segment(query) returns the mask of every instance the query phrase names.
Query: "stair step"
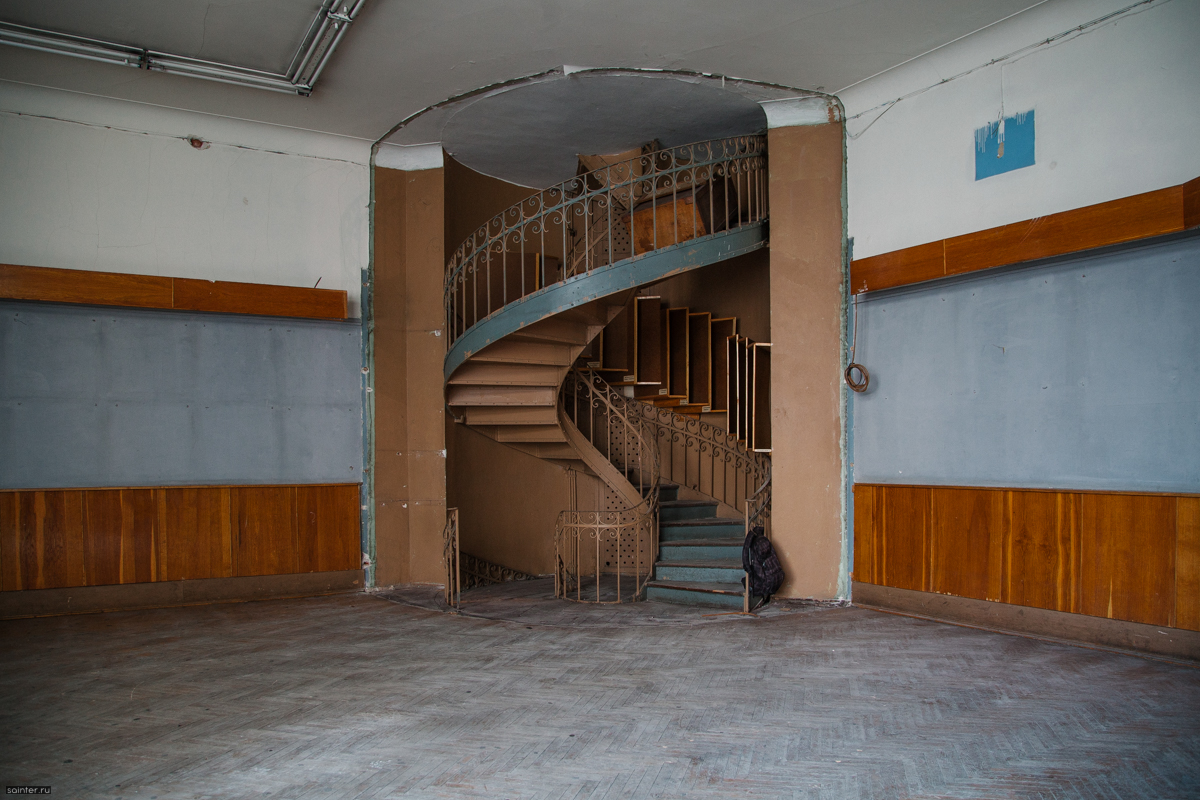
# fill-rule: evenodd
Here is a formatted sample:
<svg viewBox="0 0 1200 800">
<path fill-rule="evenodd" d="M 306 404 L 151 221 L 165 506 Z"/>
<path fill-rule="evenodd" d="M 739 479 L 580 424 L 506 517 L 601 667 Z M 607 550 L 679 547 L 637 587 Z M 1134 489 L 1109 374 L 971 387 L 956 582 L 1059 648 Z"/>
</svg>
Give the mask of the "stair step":
<svg viewBox="0 0 1200 800">
<path fill-rule="evenodd" d="M 693 539 L 697 540 L 720 539 L 724 538 L 735 539 L 740 543 L 744 537 L 744 520 L 712 517 L 696 519 L 670 520 L 660 519 L 660 540 L 664 542 Z"/>
<path fill-rule="evenodd" d="M 591 339 L 589 325 L 565 319 L 548 319 L 539 321 L 517 331 L 506 338 L 506 340 L 542 341 L 580 346 L 586 345 Z"/>
<path fill-rule="evenodd" d="M 578 460 L 579 455 L 571 445 L 565 442 L 531 443 L 525 442 L 505 443 L 509 446 L 540 459 L 551 460 Z"/>
<path fill-rule="evenodd" d="M 552 387 L 556 389 L 560 385 L 565 374 L 565 368 L 551 365 L 507 364 L 499 363 L 478 363 L 472 360 L 459 367 L 450 378 L 449 385 L 499 386 L 523 386 Z"/>
<path fill-rule="evenodd" d="M 742 549 L 742 538 L 687 539 L 670 541 L 663 541 L 660 536 L 660 549 L 659 560 L 672 563 L 723 560 L 740 560 Z"/>
<path fill-rule="evenodd" d="M 693 560 L 695 561 L 671 562 L 660 561 L 655 564 L 655 580 L 711 583 L 739 583 L 744 574 L 741 562 L 730 559 L 714 559 L 710 561 Z"/>
<path fill-rule="evenodd" d="M 447 403 L 452 406 L 544 406 L 557 408 L 557 388 L 536 386 L 450 386 L 447 395 Z"/>
<path fill-rule="evenodd" d="M 646 583 L 647 599 L 679 604 L 721 607 L 740 610 L 744 603 L 744 589 L 739 583 L 706 583 L 679 581 L 662 581 L 656 580 Z M 755 598 L 751 598 L 751 605 L 755 603 Z"/>
<path fill-rule="evenodd" d="M 522 442 L 566 442 L 566 437 L 558 424 L 552 425 L 523 425 L 505 426 L 494 429 L 494 437 L 496 441 L 507 443 Z"/>
<path fill-rule="evenodd" d="M 662 500 L 660 504 L 660 520 L 664 522 L 715 518 L 718 506 L 717 501 L 696 501 Z"/>
<path fill-rule="evenodd" d="M 519 425 L 558 425 L 557 409 L 552 406 L 474 406 L 466 409 L 465 414 L 467 424 L 472 426 L 483 425 L 496 426 Z"/>
<path fill-rule="evenodd" d="M 485 362 L 566 366 L 570 365 L 573 359 L 574 348 L 567 344 L 529 341 L 514 341 L 506 339 L 490 345 L 470 357 L 470 362 Z"/>
</svg>

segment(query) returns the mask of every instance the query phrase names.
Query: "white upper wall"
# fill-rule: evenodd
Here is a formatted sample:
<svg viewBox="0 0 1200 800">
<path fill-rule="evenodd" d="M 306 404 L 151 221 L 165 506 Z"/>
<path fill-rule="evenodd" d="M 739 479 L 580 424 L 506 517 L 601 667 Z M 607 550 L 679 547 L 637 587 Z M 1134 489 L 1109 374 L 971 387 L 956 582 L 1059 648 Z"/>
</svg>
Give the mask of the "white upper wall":
<svg viewBox="0 0 1200 800">
<path fill-rule="evenodd" d="M 1200 0 L 1153 0 L 1109 21 L 985 67 L 990 62 L 1132 5 L 1132 0 L 1053 0 L 838 93 L 847 113 L 849 233 L 854 239 L 855 259 L 1183 183 L 1200 174 Z M 974 130 L 999 118 L 1002 80 L 1005 115 L 1036 109 L 1036 165 L 978 181 L 974 181 Z M 880 116 L 887 102 L 926 89 L 891 106 Z M 974 69 L 970 74 L 939 85 L 940 81 Z"/>
<path fill-rule="evenodd" d="M 362 271 L 369 260 L 369 141 L 0 81 L 0 263 L 309 287 L 347 290 L 351 316 L 359 314 Z M 199 137 L 210 144 L 202 150 L 190 146 L 187 137 Z"/>
</svg>

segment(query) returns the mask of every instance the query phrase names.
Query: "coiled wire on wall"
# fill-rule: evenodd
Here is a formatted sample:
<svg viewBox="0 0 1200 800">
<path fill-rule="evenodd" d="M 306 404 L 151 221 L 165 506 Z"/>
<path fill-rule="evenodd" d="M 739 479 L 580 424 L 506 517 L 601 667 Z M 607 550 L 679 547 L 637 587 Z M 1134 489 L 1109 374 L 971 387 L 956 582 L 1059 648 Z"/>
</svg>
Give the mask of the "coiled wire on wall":
<svg viewBox="0 0 1200 800">
<path fill-rule="evenodd" d="M 854 305 L 854 323 L 850 362 L 844 372 L 844 378 L 848 386 L 858 394 L 866 391 L 870 382 L 870 373 L 864 366 L 855 362 L 855 356 L 857 336 L 858 306 L 858 296 L 855 294 Z"/>
</svg>

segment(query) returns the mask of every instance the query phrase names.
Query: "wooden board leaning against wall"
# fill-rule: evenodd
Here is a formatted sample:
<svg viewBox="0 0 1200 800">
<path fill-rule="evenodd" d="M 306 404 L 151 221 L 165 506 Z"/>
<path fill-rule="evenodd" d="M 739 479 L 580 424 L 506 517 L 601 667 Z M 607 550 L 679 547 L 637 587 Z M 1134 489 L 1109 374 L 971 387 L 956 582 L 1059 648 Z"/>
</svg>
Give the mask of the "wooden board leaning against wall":
<svg viewBox="0 0 1200 800">
<path fill-rule="evenodd" d="M 360 568 L 359 484 L 168 487 L 0 491 L 0 591 L 8 591 L 351 570 Z"/>
</svg>

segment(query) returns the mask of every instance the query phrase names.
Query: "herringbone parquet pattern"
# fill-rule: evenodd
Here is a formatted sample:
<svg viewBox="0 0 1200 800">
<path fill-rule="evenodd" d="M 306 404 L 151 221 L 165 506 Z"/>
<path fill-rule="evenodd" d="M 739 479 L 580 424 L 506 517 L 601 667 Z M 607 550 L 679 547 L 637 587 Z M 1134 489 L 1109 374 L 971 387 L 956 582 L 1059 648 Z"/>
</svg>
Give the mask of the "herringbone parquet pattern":
<svg viewBox="0 0 1200 800">
<path fill-rule="evenodd" d="M 0 623 L 0 780 L 52 785 L 56 797 L 143 798 L 626 798 L 999 798 L 1200 798 L 1200 671 L 1181 666 L 854 609 L 818 609 L 763 618 L 693 616 L 690 625 L 672 608 L 667 624 L 575 626 L 555 623 L 553 607 L 517 622 L 446 615 L 359 595 Z M 646 603 L 632 613 L 661 613 Z"/>
</svg>

